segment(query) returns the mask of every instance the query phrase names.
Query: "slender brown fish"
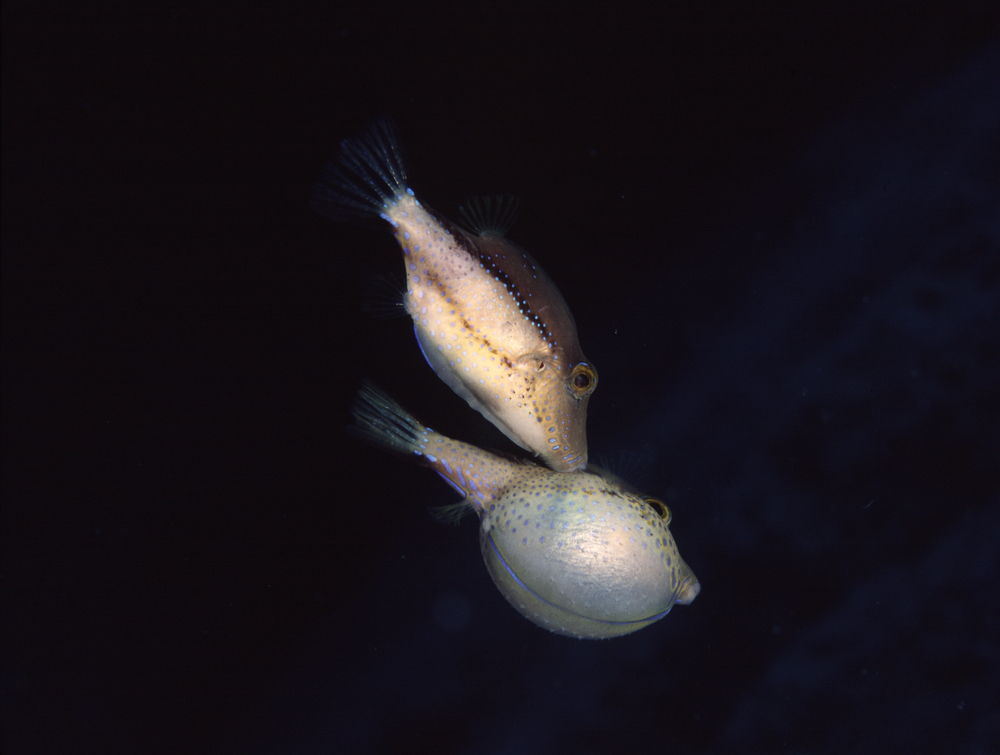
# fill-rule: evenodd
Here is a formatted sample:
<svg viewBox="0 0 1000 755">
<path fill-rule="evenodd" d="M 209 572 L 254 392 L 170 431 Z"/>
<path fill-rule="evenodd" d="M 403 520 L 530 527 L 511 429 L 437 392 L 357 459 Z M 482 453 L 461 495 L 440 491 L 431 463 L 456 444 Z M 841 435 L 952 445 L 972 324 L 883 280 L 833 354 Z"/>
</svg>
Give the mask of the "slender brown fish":
<svg viewBox="0 0 1000 755">
<path fill-rule="evenodd" d="M 539 456 L 551 468 L 564 473 L 587 468 L 586 409 L 598 375 L 580 348 L 573 316 L 556 286 L 529 254 L 494 230 L 478 228 L 478 233 L 466 231 L 419 202 L 408 184 L 395 133 L 388 121 L 379 121 L 360 137 L 343 141 L 338 158 L 328 169 L 313 202 L 321 212 L 338 216 L 346 211 L 380 216 L 391 228 L 403 252 L 407 278 L 404 306 L 412 318 L 420 349 L 436 374 L 517 444 Z"/>
</svg>

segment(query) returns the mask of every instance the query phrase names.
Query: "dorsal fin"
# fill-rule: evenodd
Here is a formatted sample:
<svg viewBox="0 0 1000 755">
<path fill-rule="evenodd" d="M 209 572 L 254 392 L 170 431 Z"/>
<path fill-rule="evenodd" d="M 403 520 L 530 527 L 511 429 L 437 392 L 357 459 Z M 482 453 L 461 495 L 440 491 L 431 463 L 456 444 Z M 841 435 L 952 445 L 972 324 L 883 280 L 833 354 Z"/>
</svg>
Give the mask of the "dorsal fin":
<svg viewBox="0 0 1000 755">
<path fill-rule="evenodd" d="M 480 236 L 504 236 L 516 220 L 520 207 L 520 199 L 511 195 L 495 195 L 482 197 L 472 196 L 465 203 L 459 207 L 460 214 L 465 222 L 473 232 Z"/>
</svg>

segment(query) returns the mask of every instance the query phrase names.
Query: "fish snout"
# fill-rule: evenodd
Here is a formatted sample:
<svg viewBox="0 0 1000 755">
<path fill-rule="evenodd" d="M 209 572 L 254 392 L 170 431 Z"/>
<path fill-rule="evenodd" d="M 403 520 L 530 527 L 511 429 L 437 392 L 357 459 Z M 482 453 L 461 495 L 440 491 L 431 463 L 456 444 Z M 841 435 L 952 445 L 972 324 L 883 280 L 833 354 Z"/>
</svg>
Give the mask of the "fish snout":
<svg viewBox="0 0 1000 755">
<path fill-rule="evenodd" d="M 690 605 L 701 591 L 701 585 L 694 576 L 687 579 L 680 589 L 676 602 L 683 605 Z"/>
</svg>

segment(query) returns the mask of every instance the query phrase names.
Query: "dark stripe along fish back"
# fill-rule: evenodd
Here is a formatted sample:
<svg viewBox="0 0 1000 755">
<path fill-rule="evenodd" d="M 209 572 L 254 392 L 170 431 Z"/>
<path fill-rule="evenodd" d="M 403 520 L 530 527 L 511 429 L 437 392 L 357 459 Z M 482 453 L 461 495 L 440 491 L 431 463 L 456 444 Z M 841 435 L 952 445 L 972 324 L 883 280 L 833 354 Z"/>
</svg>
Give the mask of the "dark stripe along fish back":
<svg viewBox="0 0 1000 755">
<path fill-rule="evenodd" d="M 449 386 L 518 445 L 540 457 L 550 468 L 563 473 L 587 468 L 586 416 L 588 400 L 597 383 L 597 372 L 581 351 L 573 317 L 557 287 L 528 253 L 495 231 L 468 232 L 419 202 L 409 185 L 398 141 L 391 123 L 382 119 L 359 137 L 343 141 L 338 159 L 328 168 L 313 203 L 320 211 L 330 215 L 361 214 L 380 217 L 389 225 L 402 250 L 408 280 L 403 305 L 413 320 L 417 340 L 430 367 Z"/>
</svg>

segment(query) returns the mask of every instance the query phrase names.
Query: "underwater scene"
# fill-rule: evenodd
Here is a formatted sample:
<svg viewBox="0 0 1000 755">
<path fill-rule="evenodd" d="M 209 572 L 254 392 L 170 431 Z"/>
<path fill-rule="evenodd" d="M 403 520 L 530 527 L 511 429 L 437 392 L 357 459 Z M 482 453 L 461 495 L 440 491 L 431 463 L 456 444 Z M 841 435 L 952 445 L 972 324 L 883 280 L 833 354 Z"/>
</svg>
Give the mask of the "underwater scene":
<svg viewBox="0 0 1000 755">
<path fill-rule="evenodd" d="M 794 10 L 747 4 L 562 7 L 252 6 L 223 3 L 204 7 L 4 6 L 0 544 L 0 752 L 431 753 L 983 753 L 1000 751 L 1000 389 L 1000 10 L 977 2 L 948 7 L 850 3 Z"/>
</svg>

